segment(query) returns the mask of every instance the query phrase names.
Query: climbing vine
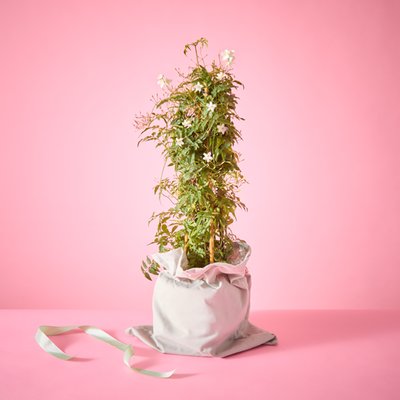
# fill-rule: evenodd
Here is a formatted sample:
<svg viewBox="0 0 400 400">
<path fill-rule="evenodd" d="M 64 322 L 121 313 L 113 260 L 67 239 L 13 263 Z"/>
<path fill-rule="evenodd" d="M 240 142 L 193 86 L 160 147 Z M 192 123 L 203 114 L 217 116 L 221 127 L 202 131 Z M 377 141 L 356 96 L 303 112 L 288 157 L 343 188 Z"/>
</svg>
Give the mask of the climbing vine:
<svg viewBox="0 0 400 400">
<path fill-rule="evenodd" d="M 234 149 L 234 144 L 243 138 L 235 125 L 235 120 L 244 120 L 236 112 L 237 98 L 235 91 L 240 85 L 244 88 L 243 84 L 234 78 L 231 67 L 234 57 L 234 50 L 225 50 L 219 56 L 218 64 L 214 59 L 209 68 L 205 63 L 201 52 L 209 45 L 207 39 L 201 38 L 184 46 L 184 54 L 195 53 L 194 66 L 190 67 L 187 74 L 177 70 L 180 82 L 175 88 L 169 79 L 163 75 L 158 75 L 158 83 L 163 90 L 163 97 L 153 97 L 155 103 L 151 113 L 135 115 L 134 126 L 140 131 L 138 144 L 153 141 L 156 147 L 160 147 L 166 165 L 174 169 L 173 177 L 161 177 L 154 189 L 154 194 L 168 198 L 173 205 L 167 210 L 152 214 L 148 222 L 157 221 L 157 228 L 154 239 L 150 244 L 157 244 L 160 252 L 183 247 L 188 259 L 188 268 L 203 267 L 212 262 L 225 261 L 232 248 L 232 243 L 237 239 L 230 227 L 236 218 L 235 211 L 237 207 L 248 210 L 237 194 L 239 187 L 247 182 L 238 166 L 240 154 Z M 150 274 L 158 274 L 160 266 L 148 257 L 142 263 L 141 268 L 146 278 L 151 279 Z"/>
</svg>

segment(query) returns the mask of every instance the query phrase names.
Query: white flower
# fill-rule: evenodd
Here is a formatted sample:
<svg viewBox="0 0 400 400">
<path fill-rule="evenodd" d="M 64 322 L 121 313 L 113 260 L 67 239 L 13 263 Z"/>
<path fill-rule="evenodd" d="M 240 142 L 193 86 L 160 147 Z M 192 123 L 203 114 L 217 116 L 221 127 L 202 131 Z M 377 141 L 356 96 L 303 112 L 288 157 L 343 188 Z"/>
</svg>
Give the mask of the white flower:
<svg viewBox="0 0 400 400">
<path fill-rule="evenodd" d="M 203 85 L 199 82 L 197 82 L 196 85 L 193 86 L 194 91 L 199 92 L 201 92 L 203 87 Z"/>
<path fill-rule="evenodd" d="M 216 77 L 218 80 L 222 80 L 226 78 L 227 78 L 227 74 L 224 72 L 220 71 L 216 76 Z"/>
<path fill-rule="evenodd" d="M 175 140 L 175 144 L 178 146 L 182 146 L 184 143 L 183 138 L 178 138 Z"/>
<path fill-rule="evenodd" d="M 229 65 L 233 62 L 235 58 L 234 53 L 236 51 L 232 50 L 225 49 L 221 54 L 223 60 L 226 61 L 227 65 Z"/>
<path fill-rule="evenodd" d="M 216 108 L 216 104 L 215 104 L 210 101 L 207 105 L 207 111 L 209 111 L 213 112 L 215 109 Z"/>
<path fill-rule="evenodd" d="M 181 124 L 186 128 L 189 128 L 192 124 L 191 120 L 187 119 Z"/>
<path fill-rule="evenodd" d="M 161 74 L 159 74 L 157 78 L 157 84 L 162 88 L 166 85 L 168 85 L 171 81 L 171 80 L 166 78 L 165 75 Z"/>
<path fill-rule="evenodd" d="M 187 111 L 187 116 L 191 117 L 195 114 L 195 110 L 192 108 L 188 108 L 186 109 Z"/>
<path fill-rule="evenodd" d="M 226 133 L 225 132 L 229 129 L 223 124 L 221 124 L 217 126 L 217 128 L 218 132 L 222 134 L 222 135 Z"/>
<path fill-rule="evenodd" d="M 203 158 L 206 162 L 210 162 L 213 158 L 211 152 L 208 152 L 203 154 Z"/>
</svg>

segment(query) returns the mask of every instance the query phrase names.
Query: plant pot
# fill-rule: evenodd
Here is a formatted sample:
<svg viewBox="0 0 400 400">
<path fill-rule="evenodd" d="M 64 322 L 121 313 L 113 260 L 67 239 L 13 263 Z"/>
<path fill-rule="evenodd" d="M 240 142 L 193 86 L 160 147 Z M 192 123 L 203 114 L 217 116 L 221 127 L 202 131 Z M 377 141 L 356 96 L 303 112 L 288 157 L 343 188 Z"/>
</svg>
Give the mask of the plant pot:
<svg viewBox="0 0 400 400">
<path fill-rule="evenodd" d="M 153 325 L 143 325 L 126 328 L 126 332 L 135 336 L 150 347 L 164 353 L 198 356 L 210 356 L 225 357 L 263 344 L 272 345 L 278 344 L 276 335 L 259 328 L 249 322 L 251 277 L 246 265 L 252 249 L 243 241 L 234 243 L 234 250 L 228 262 L 216 262 L 201 268 L 186 269 L 187 259 L 183 249 L 175 249 L 167 252 L 154 254 L 152 258 L 164 268 L 158 276 L 153 293 Z"/>
</svg>

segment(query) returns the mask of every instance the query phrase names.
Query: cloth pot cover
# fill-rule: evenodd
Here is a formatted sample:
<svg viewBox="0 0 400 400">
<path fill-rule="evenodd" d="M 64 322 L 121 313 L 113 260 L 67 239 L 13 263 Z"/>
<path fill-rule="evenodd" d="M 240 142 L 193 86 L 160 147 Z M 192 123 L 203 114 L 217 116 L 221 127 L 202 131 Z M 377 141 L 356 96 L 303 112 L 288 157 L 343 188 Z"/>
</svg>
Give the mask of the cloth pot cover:
<svg viewBox="0 0 400 400">
<path fill-rule="evenodd" d="M 163 267 L 157 278 L 153 294 L 153 325 L 132 326 L 126 329 L 126 333 L 134 335 L 147 345 L 163 353 L 199 356 L 210 356 L 225 357 L 263 344 L 270 345 L 278 344 L 276 335 L 259 328 L 249 322 L 251 276 L 246 266 L 251 250 L 247 243 L 241 241 L 234 244 L 234 250 L 227 262 L 215 262 L 204 267 L 187 269 L 187 259 L 183 249 L 175 249 L 167 252 L 152 254 L 153 259 Z"/>
</svg>

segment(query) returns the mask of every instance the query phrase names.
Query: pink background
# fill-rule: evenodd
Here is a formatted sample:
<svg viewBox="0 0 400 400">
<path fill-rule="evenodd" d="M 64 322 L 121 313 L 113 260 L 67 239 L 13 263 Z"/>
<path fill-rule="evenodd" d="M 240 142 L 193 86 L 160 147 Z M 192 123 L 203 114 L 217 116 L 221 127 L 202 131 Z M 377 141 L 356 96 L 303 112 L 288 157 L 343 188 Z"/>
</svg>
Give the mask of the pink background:
<svg viewBox="0 0 400 400">
<path fill-rule="evenodd" d="M 240 193 L 250 211 L 239 213 L 233 230 L 254 248 L 249 267 L 253 276 L 252 309 L 396 308 L 400 307 L 400 139 L 399 135 L 400 73 L 400 1 L 215 1 L 205 2 L 165 1 L 0 1 L 0 41 L 2 61 L 0 65 L 0 268 L 0 308 L 103 308 L 149 309 L 153 285 L 142 276 L 138 265 L 144 256 L 157 250 L 145 245 L 151 241 L 156 226 L 146 224 L 153 210 L 168 207 L 168 203 L 159 204 L 152 191 L 163 165 L 158 152 L 149 143 L 137 148 L 137 134 L 132 125 L 134 114 L 151 109 L 150 96 L 159 91 L 155 76 L 164 73 L 176 82 L 175 66 L 185 70 L 190 61 L 182 53 L 184 45 L 204 35 L 210 41 L 208 63 L 224 48 L 236 49 L 235 76 L 246 85 L 239 93 L 238 113 L 246 119 L 239 124 L 244 140 L 237 148 L 243 156 L 242 169 L 250 183 Z"/>
</svg>

